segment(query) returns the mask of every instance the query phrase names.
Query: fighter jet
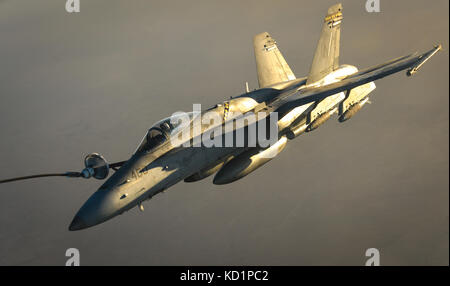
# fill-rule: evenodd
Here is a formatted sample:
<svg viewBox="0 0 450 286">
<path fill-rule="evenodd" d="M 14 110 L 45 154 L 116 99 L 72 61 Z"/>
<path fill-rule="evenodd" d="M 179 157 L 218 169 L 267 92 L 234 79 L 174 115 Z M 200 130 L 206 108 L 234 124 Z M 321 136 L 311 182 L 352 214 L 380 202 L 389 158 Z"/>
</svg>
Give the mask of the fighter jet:
<svg viewBox="0 0 450 286">
<path fill-rule="evenodd" d="M 84 204 L 75 216 L 69 227 L 71 231 L 84 229 L 104 222 L 137 206 L 143 211 L 143 202 L 181 181 L 188 182 L 195 182 L 214 174 L 213 184 L 228 184 L 240 179 L 262 166 L 282 151 L 288 142 L 301 134 L 313 131 L 323 124 L 336 113 L 340 123 L 350 119 L 369 102 L 369 95 L 376 87 L 374 81 L 395 73 L 406 70 L 406 76 L 412 76 L 436 53 L 443 48 L 439 45 L 424 53 L 416 53 L 394 59 L 379 65 L 359 70 L 354 66 L 339 63 L 340 46 L 340 30 L 343 19 L 343 11 L 341 3 L 329 8 L 323 20 L 321 33 L 308 75 L 300 78 L 296 77 L 278 49 L 276 41 L 266 32 L 258 34 L 254 37 L 253 42 L 259 89 L 251 91 L 247 88 L 243 94 L 227 99 L 208 109 L 184 114 L 184 124 L 176 115 L 160 120 L 149 129 L 137 149 L 128 160 L 110 164 L 98 153 L 89 154 L 85 159 L 85 168 L 80 172 L 71 172 L 52 174 L 44 174 L 4 180 L 0 183 L 46 176 L 59 176 L 104 179 L 108 177 L 110 168 L 116 171 L 109 178 Z M 259 123 L 266 122 L 268 127 L 273 114 L 277 114 L 275 123 L 276 131 L 275 141 L 267 146 L 259 143 L 252 145 L 249 138 L 250 127 Z M 218 138 L 225 142 L 228 134 L 244 134 L 245 139 L 243 145 L 208 146 L 194 142 L 204 142 L 200 138 L 212 136 L 211 129 L 224 131 Z M 237 119 L 235 113 L 240 117 L 258 114 L 256 122 L 244 121 L 244 125 L 234 126 L 227 131 L 226 124 Z M 206 121 L 198 119 L 207 114 L 217 114 L 220 120 Z M 200 122 L 198 130 L 194 132 L 195 126 L 194 122 Z M 187 134 L 183 139 L 178 138 L 180 133 Z"/>
</svg>

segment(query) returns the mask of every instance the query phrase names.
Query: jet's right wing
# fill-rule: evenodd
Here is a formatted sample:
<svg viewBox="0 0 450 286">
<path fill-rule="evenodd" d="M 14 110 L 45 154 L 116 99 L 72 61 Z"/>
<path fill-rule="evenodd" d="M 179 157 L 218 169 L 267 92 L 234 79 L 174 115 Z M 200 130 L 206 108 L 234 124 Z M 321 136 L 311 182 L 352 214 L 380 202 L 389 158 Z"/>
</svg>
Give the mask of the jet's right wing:
<svg viewBox="0 0 450 286">
<path fill-rule="evenodd" d="M 422 54 L 414 54 L 398 58 L 387 62 L 380 65 L 362 70 L 345 78 L 338 82 L 318 87 L 308 87 L 301 89 L 295 94 L 277 103 L 277 111 L 282 114 L 296 107 L 316 101 L 321 100 L 327 97 L 343 91 L 350 90 L 356 87 L 373 81 L 403 70 L 407 69 L 407 75 L 410 76 L 417 72 L 422 65 L 443 47 L 439 45 L 428 51 Z"/>
</svg>

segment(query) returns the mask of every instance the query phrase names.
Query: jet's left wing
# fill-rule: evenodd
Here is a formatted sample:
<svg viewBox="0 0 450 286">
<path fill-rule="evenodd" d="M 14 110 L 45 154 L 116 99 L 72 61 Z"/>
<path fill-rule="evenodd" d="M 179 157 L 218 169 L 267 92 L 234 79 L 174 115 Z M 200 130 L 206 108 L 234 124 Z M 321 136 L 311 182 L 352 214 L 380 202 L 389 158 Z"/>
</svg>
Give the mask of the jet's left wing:
<svg viewBox="0 0 450 286">
<path fill-rule="evenodd" d="M 282 114 L 293 108 L 315 101 L 321 100 L 327 97 L 343 91 L 350 90 L 356 87 L 373 81 L 403 70 L 407 69 L 407 75 L 410 76 L 417 72 L 420 67 L 437 52 L 443 48 L 440 44 L 426 53 L 418 54 L 417 53 L 392 60 L 377 66 L 365 69 L 360 71 L 345 78 L 338 82 L 318 87 L 308 87 L 302 88 L 295 94 L 276 104 L 278 107 L 277 111 Z"/>
</svg>

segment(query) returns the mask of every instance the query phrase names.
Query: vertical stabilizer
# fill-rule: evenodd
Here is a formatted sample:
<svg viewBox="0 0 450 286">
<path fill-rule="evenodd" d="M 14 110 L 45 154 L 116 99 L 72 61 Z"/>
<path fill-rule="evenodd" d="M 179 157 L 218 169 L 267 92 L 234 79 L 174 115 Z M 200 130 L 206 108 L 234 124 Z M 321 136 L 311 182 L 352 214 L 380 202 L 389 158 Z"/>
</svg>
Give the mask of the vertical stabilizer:
<svg viewBox="0 0 450 286">
<path fill-rule="evenodd" d="M 315 53 L 308 77 L 307 84 L 313 83 L 321 79 L 334 70 L 338 68 L 339 64 L 340 29 L 340 26 L 343 18 L 342 11 L 342 4 L 339 3 L 330 7 L 324 21 L 319 41 Z"/>
<path fill-rule="evenodd" d="M 275 40 L 266 32 L 258 34 L 254 38 L 254 50 L 256 62 L 259 87 L 262 88 L 278 83 L 296 79 L 296 78 L 291 69 L 282 55 L 278 48 Z"/>
</svg>

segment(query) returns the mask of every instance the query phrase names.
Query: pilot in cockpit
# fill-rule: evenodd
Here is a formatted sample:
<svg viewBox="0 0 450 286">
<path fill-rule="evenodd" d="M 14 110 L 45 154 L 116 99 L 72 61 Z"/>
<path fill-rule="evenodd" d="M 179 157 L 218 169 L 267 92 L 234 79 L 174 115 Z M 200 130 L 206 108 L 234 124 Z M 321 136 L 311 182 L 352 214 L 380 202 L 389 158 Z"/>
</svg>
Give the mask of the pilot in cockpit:
<svg viewBox="0 0 450 286">
<path fill-rule="evenodd" d="M 171 134 L 178 128 L 182 127 L 187 124 L 191 121 L 193 117 L 193 113 L 186 113 L 188 121 L 183 123 L 182 125 L 182 121 L 178 121 L 177 125 L 172 122 L 177 122 L 176 117 L 163 119 L 155 124 L 148 131 L 146 135 L 137 149 L 136 153 L 145 152 L 149 152 L 157 147 L 161 145 L 170 138 Z"/>
</svg>

